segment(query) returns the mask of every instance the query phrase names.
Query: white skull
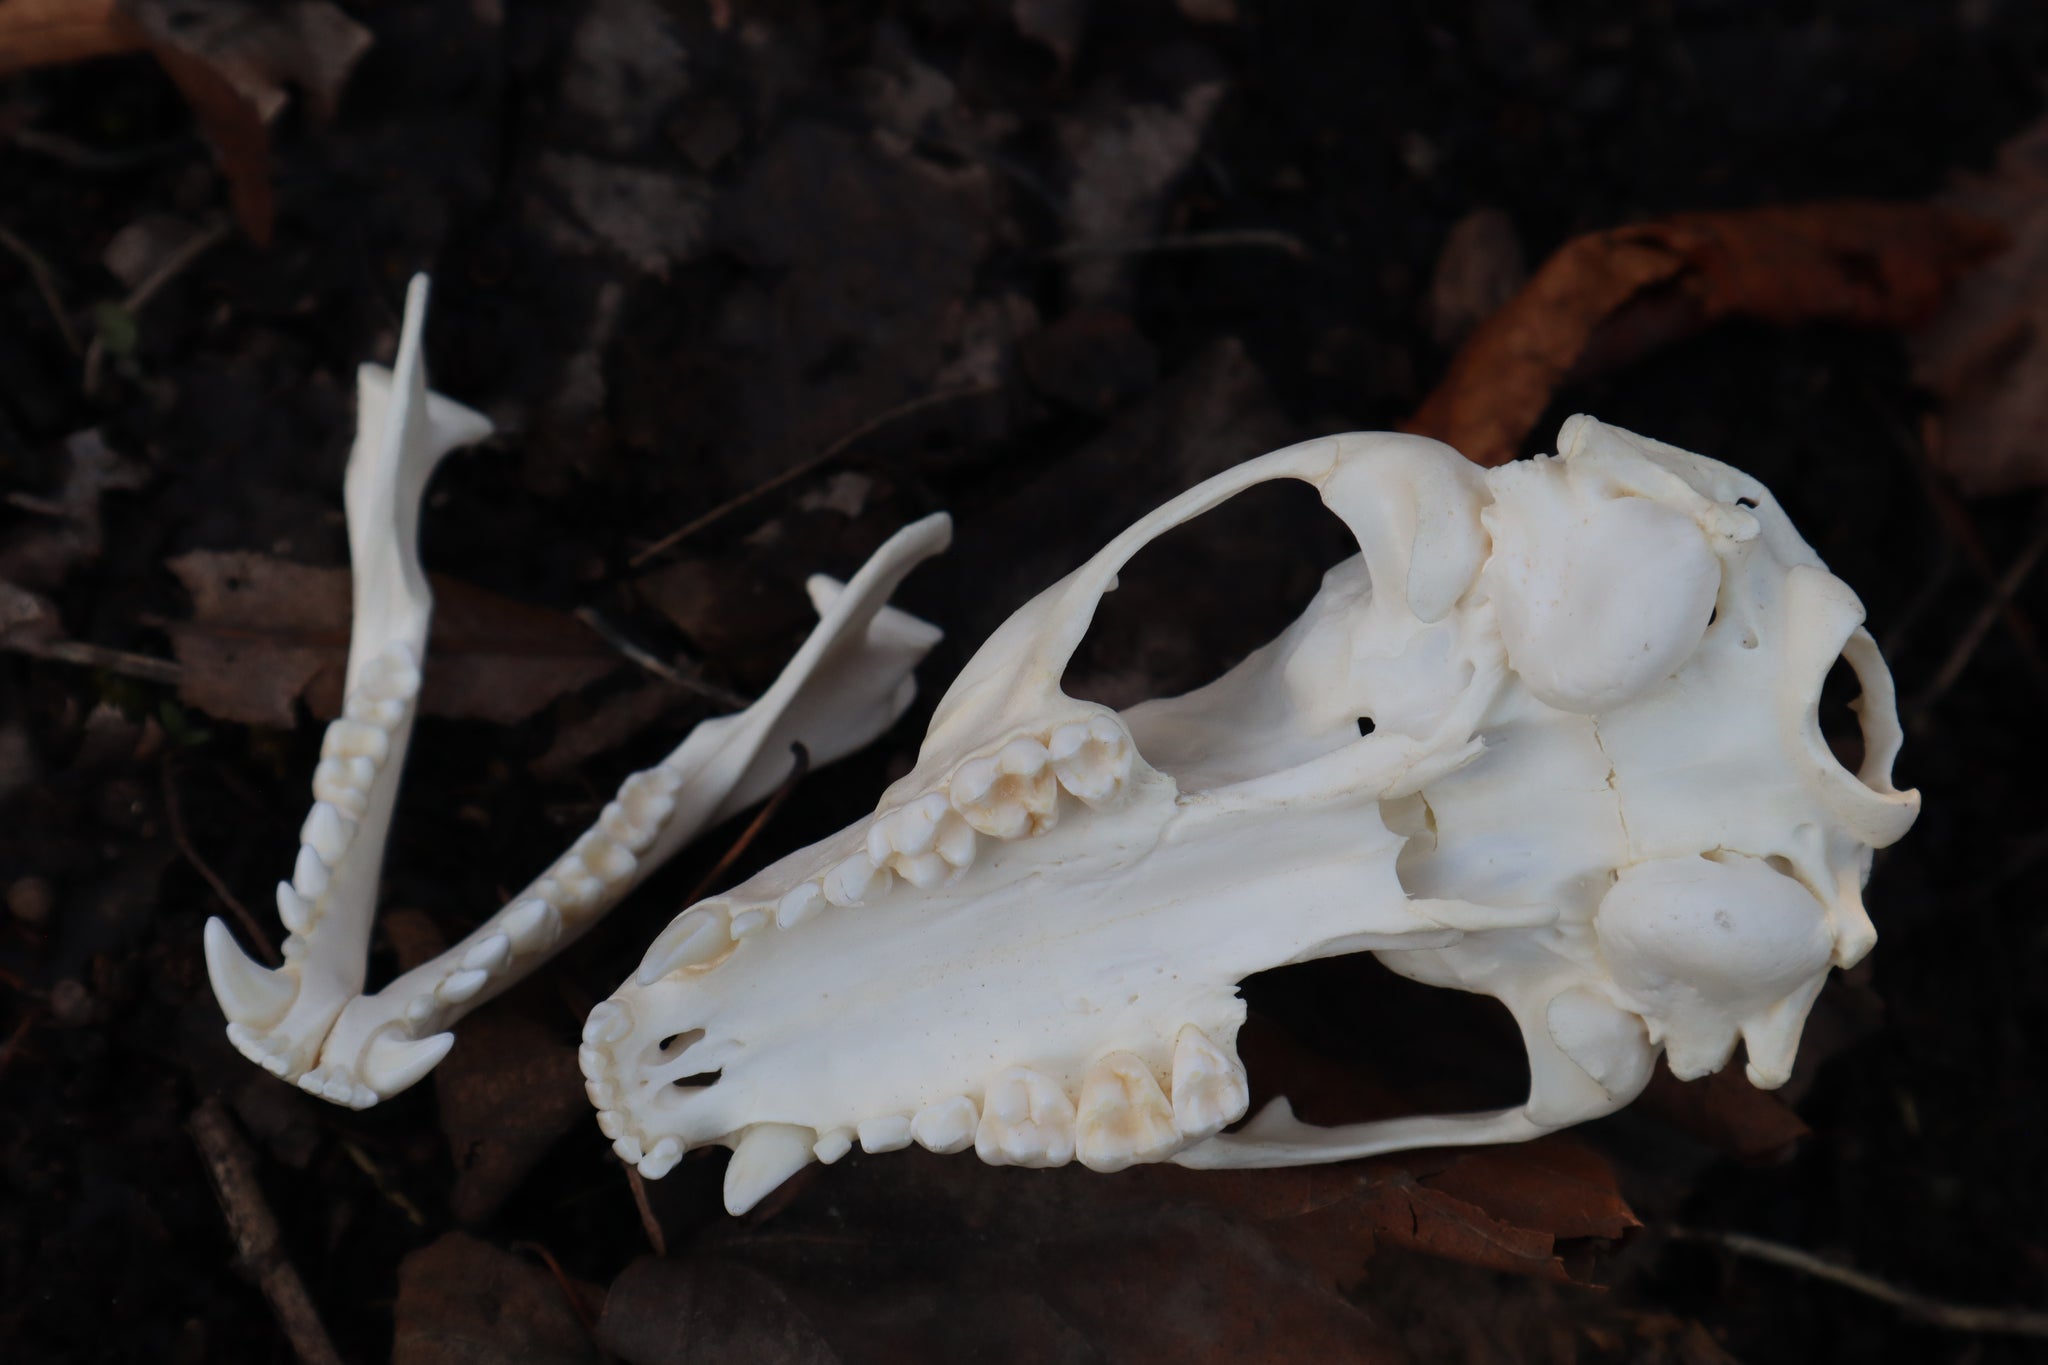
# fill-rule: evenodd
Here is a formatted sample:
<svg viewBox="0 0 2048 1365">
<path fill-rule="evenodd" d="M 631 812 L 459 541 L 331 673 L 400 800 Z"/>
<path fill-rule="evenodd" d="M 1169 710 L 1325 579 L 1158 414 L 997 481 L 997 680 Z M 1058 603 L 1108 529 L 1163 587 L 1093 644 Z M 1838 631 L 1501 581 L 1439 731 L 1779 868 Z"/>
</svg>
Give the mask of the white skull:
<svg viewBox="0 0 2048 1365">
<path fill-rule="evenodd" d="M 1732 468 L 1579 417 L 1560 432 L 1560 455 L 1483 472 L 1440 443 L 1397 434 L 1332 436 L 1275 452 L 1211 479 L 1148 516 L 997 629 L 940 703 L 915 769 L 885 792 L 873 816 L 681 914 L 657 939 L 636 976 L 589 1017 L 580 1058 L 604 1131 L 645 1176 L 664 1175 L 689 1147 L 730 1145 L 727 1207 L 741 1212 L 810 1160 L 918 1144 L 1002 1164 L 1250 1166 L 1326 1161 L 1404 1147 L 1523 1139 L 1618 1109 L 1642 1090 L 1660 1048 L 1681 1078 L 1718 1070 L 1741 1038 L 1755 1083 L 1782 1084 L 1827 967 L 1856 962 L 1875 940 L 1859 896 L 1873 853 L 1909 828 L 1919 801 L 1888 781 L 1899 739 L 1890 680 L 1850 589 L 1829 574 L 1761 485 Z M 1286 964 L 1364 950 L 1416 980 L 1497 996 L 1516 1018 L 1532 1063 L 1528 1100 L 1510 1111 L 1315 1128 L 1277 1102 L 1234 1133 L 1249 1094 L 1235 1051 L 1244 976 Z M 1064 695 L 1060 678 L 1117 572 L 1149 541 L 1255 484 L 1284 477 L 1310 482 L 1360 544 L 1284 634 L 1208 687 L 1118 712 Z M 1839 768 L 1818 730 L 1820 687 L 1838 656 L 1859 675 L 1866 758 L 1858 775 Z"/>
</svg>

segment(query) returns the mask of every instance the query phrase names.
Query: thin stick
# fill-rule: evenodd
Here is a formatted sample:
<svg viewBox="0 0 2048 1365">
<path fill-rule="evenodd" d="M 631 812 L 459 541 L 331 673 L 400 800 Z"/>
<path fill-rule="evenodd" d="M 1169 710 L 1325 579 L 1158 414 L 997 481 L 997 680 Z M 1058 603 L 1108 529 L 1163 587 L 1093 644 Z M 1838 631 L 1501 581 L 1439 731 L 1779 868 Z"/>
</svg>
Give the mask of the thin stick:
<svg viewBox="0 0 2048 1365">
<path fill-rule="evenodd" d="M 69 319 L 48 263 L 21 239 L 0 226 L 0 245 L 21 260 L 29 273 L 68 350 L 75 357 L 81 353 L 81 343 Z"/>
<path fill-rule="evenodd" d="M 204 1160 L 243 1267 L 253 1275 L 270 1304 L 298 1360 L 304 1365 L 341 1365 L 341 1361 L 299 1275 L 283 1252 L 279 1230 L 256 1179 L 254 1155 L 217 1099 L 210 1098 L 201 1103 L 188 1120 L 188 1129 Z"/>
<path fill-rule="evenodd" d="M 798 741 L 790 745 L 794 759 L 791 772 L 784 782 L 768 799 L 756 816 L 682 904 L 693 905 L 704 898 L 717 884 L 724 874 L 740 857 L 765 827 L 808 770 L 808 750 Z"/>
<path fill-rule="evenodd" d="M 576 1320 L 599 1353 L 602 1360 L 609 1362 L 615 1358 L 603 1347 L 597 1336 L 597 1325 L 574 1285 L 553 1254 L 544 1246 L 536 1242 L 523 1240 L 510 1243 L 508 1248 L 516 1253 L 526 1253 L 536 1256 L 546 1265 Z"/>
<path fill-rule="evenodd" d="M 628 562 L 634 569 L 745 506 L 821 468 L 876 431 L 926 409 L 962 399 L 987 395 L 998 391 L 999 385 L 984 384 L 926 395 L 890 409 L 866 421 L 812 457 L 733 498 L 665 536 L 633 556 Z"/>
<path fill-rule="evenodd" d="M 1070 242 L 1051 249 L 1047 254 L 1056 259 L 1107 257 L 1211 250 L 1254 249 L 1276 250 L 1298 259 L 1307 259 L 1311 254 L 1305 243 L 1293 233 L 1268 229 L 1223 229 L 1143 238 Z"/>
<path fill-rule="evenodd" d="M 172 251 L 158 267 L 135 287 L 120 305 L 122 312 L 136 314 L 164 287 L 187 269 L 204 253 L 228 237 L 232 228 L 226 220 L 220 220 L 194 234 Z M 97 333 L 87 348 L 84 361 L 83 390 L 89 397 L 97 392 L 104 355 L 104 337 Z"/>
<path fill-rule="evenodd" d="M 176 662 L 117 650 L 84 642 L 65 640 L 10 639 L 0 633 L 0 648 L 47 660 L 106 670 L 113 673 L 145 681 L 176 686 L 181 684 L 184 676 L 182 666 Z"/>
<path fill-rule="evenodd" d="M 2044 501 L 2040 526 L 2021 553 L 1994 585 L 1991 594 L 1959 637 L 1942 667 L 1908 710 L 1907 723 L 1912 724 L 1943 696 L 1961 676 L 1992 627 L 2012 608 L 2018 591 L 2048 550 L 2048 501 Z"/>
<path fill-rule="evenodd" d="M 747 698 L 678 669 L 637 645 L 591 607 L 577 607 L 573 614 L 616 651 L 638 666 L 675 686 L 733 710 L 743 710 L 751 704 Z"/>
<path fill-rule="evenodd" d="M 665 1257 L 667 1253 L 665 1234 L 647 1196 L 644 1180 L 635 1166 L 622 1162 L 644 1233 L 657 1256 Z"/>
<path fill-rule="evenodd" d="M 168 756 L 160 766 L 160 784 L 167 821 L 175 844 L 184 858 L 211 888 L 219 899 L 237 919 L 249 940 L 259 948 L 267 964 L 276 967 L 282 960 L 255 916 L 238 899 L 198 852 L 190 840 L 183 820 L 171 762 Z"/>
<path fill-rule="evenodd" d="M 1947 1303 L 1894 1285 L 1869 1274 L 1836 1264 L 1800 1249 L 1738 1232 L 1692 1229 L 1674 1226 L 1665 1229 L 1674 1239 L 1721 1246 L 1734 1253 L 1789 1268 L 1841 1286 L 1888 1305 L 1910 1317 L 1936 1327 L 1962 1332 L 2016 1335 L 2048 1339 L 2048 1312 Z"/>
</svg>

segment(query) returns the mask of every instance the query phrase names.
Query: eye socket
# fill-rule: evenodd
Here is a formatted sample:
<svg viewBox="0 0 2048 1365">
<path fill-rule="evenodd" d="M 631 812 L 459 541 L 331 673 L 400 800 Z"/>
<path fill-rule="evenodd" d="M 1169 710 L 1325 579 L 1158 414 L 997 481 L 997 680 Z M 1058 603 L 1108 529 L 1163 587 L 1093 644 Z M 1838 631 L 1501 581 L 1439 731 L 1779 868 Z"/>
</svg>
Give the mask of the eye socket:
<svg viewBox="0 0 2048 1365">
<path fill-rule="evenodd" d="M 1847 657 L 1838 657 L 1825 678 L 1816 707 L 1821 736 L 1836 761 L 1850 773 L 1859 773 L 1865 761 L 1867 745 L 1862 721 L 1855 706 L 1863 694 L 1862 682 Z"/>
</svg>

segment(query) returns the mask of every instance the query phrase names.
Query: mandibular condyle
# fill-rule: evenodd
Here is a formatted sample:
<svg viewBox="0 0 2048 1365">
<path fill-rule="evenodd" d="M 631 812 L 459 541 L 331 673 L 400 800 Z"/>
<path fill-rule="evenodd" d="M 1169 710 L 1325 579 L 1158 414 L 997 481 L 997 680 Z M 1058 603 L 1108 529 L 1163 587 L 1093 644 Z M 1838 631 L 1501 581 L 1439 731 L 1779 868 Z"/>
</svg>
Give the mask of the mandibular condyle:
<svg viewBox="0 0 2048 1365">
<path fill-rule="evenodd" d="M 871 817 L 678 914 L 628 981 L 588 1016 L 578 1056 L 602 1131 L 644 1177 L 664 1176 L 691 1147 L 729 1146 L 725 1203 L 739 1214 L 809 1162 L 918 1145 L 1008 1166 L 1266 1166 L 1339 1160 L 1398 1148 L 1521 1140 L 1618 1110 L 1640 1093 L 1660 1052 L 1681 1079 L 1718 1071 L 1742 1043 L 1755 1084 L 1782 1085 L 1827 970 L 1856 963 L 1876 939 L 1860 898 L 1874 851 L 1905 834 L 1919 801 L 1889 781 L 1900 739 L 1890 678 L 1851 590 L 1827 571 L 1762 484 L 1718 462 L 1576 416 L 1560 430 L 1556 455 L 1482 471 L 1439 442 L 1394 433 L 1325 436 L 1247 462 L 1169 501 L 1021 609 L 990 637 L 940 701 L 914 769 L 883 793 Z M 426 283 L 415 280 L 394 370 L 364 366 L 346 496 L 356 601 L 344 716 L 328 729 L 292 876 L 277 889 L 286 963 L 268 971 L 244 956 L 218 919 L 206 927 L 208 971 L 239 1050 L 307 1091 L 359 1109 L 413 1085 L 447 1053 L 452 1025 L 575 939 L 695 834 L 768 794 L 793 740 L 826 762 L 870 742 L 902 715 L 937 629 L 886 604 L 897 584 L 951 534 L 943 515 L 904 528 L 848 582 L 810 581 L 820 623 L 760 702 L 697 727 L 668 758 L 627 780 L 588 833 L 458 945 L 371 994 L 363 988 L 378 869 L 411 731 L 431 603 L 415 549 L 419 499 L 440 456 L 487 433 L 484 418 L 426 390 L 419 342 Z M 1242 978 L 1284 964 L 1360 951 L 1421 982 L 1497 997 L 1515 1017 L 1531 1067 L 1528 1099 L 1512 1109 L 1317 1128 L 1276 1100 L 1246 1122 L 1248 1082 L 1235 1050 Z M 1146 543 L 1248 488 L 1276 478 L 1308 482 L 1358 541 L 1297 621 L 1229 673 L 1195 692 L 1116 710 L 1067 697 L 1059 679 L 1117 573 Z M 1838 658 L 1861 680 L 1862 769 L 1841 769 L 1819 733 L 1819 691 Z"/>
</svg>

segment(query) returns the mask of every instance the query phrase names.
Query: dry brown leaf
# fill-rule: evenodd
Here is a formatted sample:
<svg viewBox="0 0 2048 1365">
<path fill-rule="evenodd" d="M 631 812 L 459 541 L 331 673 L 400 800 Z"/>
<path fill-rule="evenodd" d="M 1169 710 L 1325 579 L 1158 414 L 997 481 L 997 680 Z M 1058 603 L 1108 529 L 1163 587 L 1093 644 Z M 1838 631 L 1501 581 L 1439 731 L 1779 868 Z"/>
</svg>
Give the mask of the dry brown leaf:
<svg viewBox="0 0 2048 1365">
<path fill-rule="evenodd" d="M 1941 420 L 1929 454 L 1969 494 L 1990 494 L 2048 482 L 2048 297 L 2048 120 L 2024 131 L 2004 146 L 1990 175 L 1966 180 L 1946 197 L 1953 205 L 2000 223 L 2010 233 L 2011 246 L 1959 283 L 1947 307 L 1912 342 L 1915 379 L 1942 402 Z"/>
<path fill-rule="evenodd" d="M 583 1311 L 590 1312 L 601 1295 L 592 1286 L 559 1283 L 545 1267 L 458 1231 L 406 1256 L 399 1266 L 392 1365 L 594 1365 L 601 1358 L 566 1296 L 573 1291 L 583 1298 Z"/>
<path fill-rule="evenodd" d="M 144 36 L 121 11 L 117 0 L 0 0 L 0 76 L 43 66 L 64 64 L 140 50 L 145 44 Z"/>
<path fill-rule="evenodd" d="M 1784 326 L 1821 321 L 1900 327 L 1922 323 L 1937 311 L 1955 280 L 1997 246 L 2002 236 L 1993 224 L 1941 205 L 1841 201 L 1688 215 L 1582 235 L 1562 245 L 1509 303 L 1474 332 L 1454 357 L 1444 377 L 1404 429 L 1445 441 L 1484 466 L 1511 460 L 1564 381 L 1575 372 L 1610 367 L 1719 320 L 1742 317 Z"/>
<path fill-rule="evenodd" d="M 489 1217 L 518 1186 L 550 1147 L 575 1125 L 591 1121 L 574 1044 L 561 1042 L 532 1010 L 515 999 L 483 1011 L 465 1024 L 452 1051 L 434 1073 L 441 1124 L 458 1174 L 450 1199 L 450 1211 L 459 1223 L 473 1224 Z"/>
<path fill-rule="evenodd" d="M 338 715 L 349 630 L 350 591 L 347 571 L 299 565 L 252 553 L 195 551 L 171 560 L 170 567 L 194 598 L 192 617 L 164 625 L 185 671 L 180 700 L 221 719 L 290 729 L 296 722 L 295 704 L 302 699 L 316 718 Z M 586 625 L 562 613 L 521 603 L 447 577 L 429 575 L 436 599 L 421 705 L 426 714 L 514 724 L 614 670 L 619 660 Z"/>
<path fill-rule="evenodd" d="M 1811 1129 L 1781 1098 L 1752 1086 L 1738 1068 L 1731 1067 L 1692 1082 L 1679 1082 L 1661 1062 L 1636 1106 L 1730 1155 L 1754 1164 L 1773 1164 L 1790 1156 L 1798 1143 L 1811 1134 Z"/>
</svg>

